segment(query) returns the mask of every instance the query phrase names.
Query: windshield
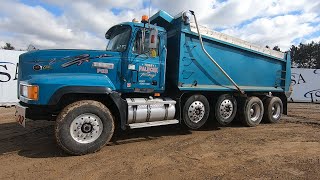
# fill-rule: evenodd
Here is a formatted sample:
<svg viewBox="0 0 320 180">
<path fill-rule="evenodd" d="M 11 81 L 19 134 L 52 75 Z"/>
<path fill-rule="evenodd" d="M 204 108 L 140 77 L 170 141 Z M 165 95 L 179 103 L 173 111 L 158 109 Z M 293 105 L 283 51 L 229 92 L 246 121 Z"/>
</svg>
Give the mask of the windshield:
<svg viewBox="0 0 320 180">
<path fill-rule="evenodd" d="M 126 50 L 131 33 L 131 27 L 129 26 L 120 25 L 118 26 L 113 27 L 106 33 L 106 37 L 109 41 L 106 50 L 111 51 L 113 51 L 122 52 Z"/>
</svg>

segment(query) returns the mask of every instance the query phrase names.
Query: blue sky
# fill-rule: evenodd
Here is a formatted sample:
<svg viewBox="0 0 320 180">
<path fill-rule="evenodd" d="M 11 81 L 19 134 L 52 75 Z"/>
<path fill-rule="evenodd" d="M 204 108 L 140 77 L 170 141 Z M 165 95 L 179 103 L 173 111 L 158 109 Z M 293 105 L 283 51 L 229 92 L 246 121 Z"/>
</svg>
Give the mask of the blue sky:
<svg viewBox="0 0 320 180">
<path fill-rule="evenodd" d="M 52 13 L 56 16 L 62 15 L 63 12 L 63 8 L 53 4 L 48 3 L 44 1 L 36 0 L 19 0 L 20 3 L 30 6 L 40 6 L 47 10 L 48 11 Z"/>
<path fill-rule="evenodd" d="M 74 48 L 97 49 L 104 49 L 106 44 L 104 37 L 104 33 L 112 26 L 123 21 L 130 21 L 134 18 L 139 18 L 144 14 L 148 14 L 149 10 L 149 0 L 94 0 L 90 1 L 82 0 L 9 0 L 5 1 L 0 1 L 0 7 L 2 7 L 0 14 L 0 47 L 7 41 L 19 49 L 25 49 L 30 44 L 42 49 L 45 48 Z M 151 9 L 152 14 L 161 9 L 166 11 L 173 16 L 184 10 L 191 9 L 195 11 L 201 24 L 210 28 L 263 46 L 267 45 L 271 47 L 278 45 L 284 51 L 288 49 L 292 44 L 307 43 L 313 41 L 320 41 L 320 0 L 314 0 L 241 0 L 203 0 L 199 1 L 189 0 L 152 0 Z"/>
</svg>

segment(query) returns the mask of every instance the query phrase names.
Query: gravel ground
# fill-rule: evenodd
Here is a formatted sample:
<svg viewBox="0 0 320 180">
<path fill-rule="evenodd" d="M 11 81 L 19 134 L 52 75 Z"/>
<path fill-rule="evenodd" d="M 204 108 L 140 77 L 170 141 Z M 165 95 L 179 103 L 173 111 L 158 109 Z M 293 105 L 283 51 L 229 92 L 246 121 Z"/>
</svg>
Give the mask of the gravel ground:
<svg viewBox="0 0 320 180">
<path fill-rule="evenodd" d="M 127 131 L 115 137 L 113 141 L 97 153 L 83 156 L 69 156 L 57 147 L 53 134 L 53 122 L 41 121 L 27 121 L 27 127 L 23 128 L 14 122 L 14 108 L 0 108 L 0 179 L 77 179 L 205 179 L 246 179 L 250 178 L 269 179 L 319 179 L 320 175 L 320 104 L 295 104 L 289 104 L 289 116 L 285 116 L 280 124 L 262 124 L 255 128 L 242 127 L 240 123 L 235 122 L 228 127 L 219 127 L 214 124 L 210 125 L 205 129 L 198 131 L 185 130 L 177 126 L 169 126 L 149 128 Z"/>
</svg>

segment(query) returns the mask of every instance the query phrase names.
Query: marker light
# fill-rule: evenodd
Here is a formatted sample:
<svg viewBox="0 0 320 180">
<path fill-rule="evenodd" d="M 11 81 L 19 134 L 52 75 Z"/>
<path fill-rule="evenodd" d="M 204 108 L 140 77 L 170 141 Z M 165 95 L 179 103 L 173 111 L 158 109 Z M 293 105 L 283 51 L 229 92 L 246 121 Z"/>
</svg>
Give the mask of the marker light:
<svg viewBox="0 0 320 180">
<path fill-rule="evenodd" d="M 182 16 L 183 20 L 186 25 L 189 24 L 190 24 L 191 16 L 192 16 L 190 12 L 189 11 L 185 11 Z"/>
<path fill-rule="evenodd" d="M 143 23 L 147 23 L 148 21 L 148 16 L 147 15 L 143 15 L 142 18 L 141 22 Z"/>
<path fill-rule="evenodd" d="M 24 97 L 25 98 L 32 100 L 38 100 L 39 90 L 39 86 L 34 85 L 30 85 L 20 84 L 20 95 Z"/>
<path fill-rule="evenodd" d="M 155 43 L 155 35 L 151 35 L 151 40 L 150 38 L 151 43 Z"/>
</svg>

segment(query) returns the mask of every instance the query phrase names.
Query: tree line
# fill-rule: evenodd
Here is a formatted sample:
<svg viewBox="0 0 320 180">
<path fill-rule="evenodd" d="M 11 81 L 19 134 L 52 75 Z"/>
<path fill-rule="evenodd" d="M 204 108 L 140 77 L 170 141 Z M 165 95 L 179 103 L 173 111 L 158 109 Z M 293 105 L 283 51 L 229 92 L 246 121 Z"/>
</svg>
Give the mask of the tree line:
<svg viewBox="0 0 320 180">
<path fill-rule="evenodd" d="M 318 42 L 313 42 L 305 44 L 301 43 L 298 45 L 292 45 L 290 48 L 292 64 L 293 67 L 302 68 L 309 68 L 320 69 L 320 41 Z M 0 48 L 2 49 L 11 50 L 15 50 L 15 47 L 10 44 L 11 43 L 6 43 L 6 45 Z M 274 49 L 272 50 L 281 51 L 279 47 L 276 46 L 272 48 Z M 270 46 L 266 46 L 267 49 Z"/>
<path fill-rule="evenodd" d="M 317 43 L 312 41 L 311 43 L 304 44 L 300 43 L 298 46 L 292 45 L 290 49 L 293 66 L 295 66 L 299 68 L 308 68 L 319 69 L 320 67 L 320 41 Z"/>
</svg>

